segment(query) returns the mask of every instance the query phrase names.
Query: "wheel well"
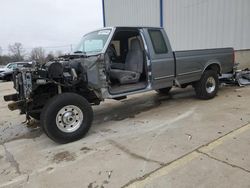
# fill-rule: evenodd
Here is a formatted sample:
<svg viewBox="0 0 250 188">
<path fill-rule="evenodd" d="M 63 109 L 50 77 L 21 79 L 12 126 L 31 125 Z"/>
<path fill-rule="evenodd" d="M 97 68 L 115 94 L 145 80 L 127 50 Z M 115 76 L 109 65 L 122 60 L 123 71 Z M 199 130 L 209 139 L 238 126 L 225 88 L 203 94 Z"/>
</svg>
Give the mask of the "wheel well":
<svg viewBox="0 0 250 188">
<path fill-rule="evenodd" d="M 221 69 L 219 65 L 214 63 L 215 64 L 212 64 L 207 67 L 206 67 L 205 71 L 208 70 L 212 70 L 216 71 L 220 76 L 221 74 Z"/>
<path fill-rule="evenodd" d="M 29 111 L 33 111 L 35 110 L 42 109 L 44 106 L 48 101 L 50 99 L 56 95 L 58 95 L 58 88 L 56 84 L 50 83 L 52 84 L 42 85 L 38 86 L 31 96 L 33 100 L 29 107 Z M 72 88 L 68 87 L 62 87 L 62 92 L 65 93 L 74 93 L 84 97 L 90 104 L 95 105 L 99 105 L 101 100 L 100 100 L 94 92 L 85 87 L 76 87 Z"/>
</svg>

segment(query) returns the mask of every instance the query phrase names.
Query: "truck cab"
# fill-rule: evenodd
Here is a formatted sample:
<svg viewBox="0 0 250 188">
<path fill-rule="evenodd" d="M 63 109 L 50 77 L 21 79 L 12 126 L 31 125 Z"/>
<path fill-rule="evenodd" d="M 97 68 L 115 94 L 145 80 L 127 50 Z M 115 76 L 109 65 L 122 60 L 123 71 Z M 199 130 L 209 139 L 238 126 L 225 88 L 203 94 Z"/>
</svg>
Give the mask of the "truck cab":
<svg viewBox="0 0 250 188">
<path fill-rule="evenodd" d="M 172 87 L 175 76 L 175 66 L 173 53 L 167 36 L 162 28 L 138 28 L 120 27 L 114 29 L 112 38 L 109 41 L 105 56 L 107 57 L 106 62 L 108 65 L 108 79 L 109 85 L 107 94 L 103 94 L 105 98 L 113 98 L 121 96 L 151 90 L 156 90 L 163 87 Z"/>
</svg>

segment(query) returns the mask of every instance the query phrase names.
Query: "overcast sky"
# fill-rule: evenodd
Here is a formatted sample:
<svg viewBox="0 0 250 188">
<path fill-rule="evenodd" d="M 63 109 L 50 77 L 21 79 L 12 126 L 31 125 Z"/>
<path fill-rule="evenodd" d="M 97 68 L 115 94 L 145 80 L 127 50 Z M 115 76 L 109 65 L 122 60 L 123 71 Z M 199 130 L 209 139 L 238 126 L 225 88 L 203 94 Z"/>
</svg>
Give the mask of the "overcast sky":
<svg viewBox="0 0 250 188">
<path fill-rule="evenodd" d="M 47 47 L 68 46 L 65 48 L 47 48 L 46 51 L 55 50 L 64 50 L 70 49 L 70 44 L 76 44 L 80 39 L 83 34 L 92 30 L 103 26 L 102 15 L 102 0 L 0 0 L 0 46 L 4 49 L 3 53 L 7 53 L 8 45 L 20 41 L 27 50 L 34 47 Z"/>
</svg>

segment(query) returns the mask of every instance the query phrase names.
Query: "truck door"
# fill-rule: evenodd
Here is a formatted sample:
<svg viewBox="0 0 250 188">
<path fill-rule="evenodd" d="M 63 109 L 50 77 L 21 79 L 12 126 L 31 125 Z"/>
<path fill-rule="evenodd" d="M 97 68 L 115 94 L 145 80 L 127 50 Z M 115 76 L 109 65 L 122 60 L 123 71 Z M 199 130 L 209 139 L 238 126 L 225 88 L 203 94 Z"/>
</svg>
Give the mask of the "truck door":
<svg viewBox="0 0 250 188">
<path fill-rule="evenodd" d="M 151 79 L 152 87 L 153 89 L 157 89 L 167 87 L 171 87 L 175 78 L 175 62 L 171 47 L 167 36 L 164 30 L 159 28 L 147 28 L 149 29 L 144 29 L 144 32 L 146 36 L 146 40 L 148 47 L 149 54 L 151 62 L 150 68 L 151 72 Z"/>
</svg>

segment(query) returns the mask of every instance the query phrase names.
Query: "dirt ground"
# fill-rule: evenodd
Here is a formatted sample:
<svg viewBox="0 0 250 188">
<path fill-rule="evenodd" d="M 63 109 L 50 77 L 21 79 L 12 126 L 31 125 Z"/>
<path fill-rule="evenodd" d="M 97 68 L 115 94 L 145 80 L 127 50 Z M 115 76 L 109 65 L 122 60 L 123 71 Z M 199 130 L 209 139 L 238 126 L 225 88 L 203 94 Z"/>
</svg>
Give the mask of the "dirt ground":
<svg viewBox="0 0 250 188">
<path fill-rule="evenodd" d="M 222 87 L 214 100 L 204 101 L 196 99 L 192 88 L 182 89 L 174 89 L 169 96 L 161 96 L 154 92 L 132 96 L 122 101 L 107 100 L 99 106 L 94 107 L 94 123 L 88 135 L 79 141 L 65 145 L 59 145 L 50 140 L 39 128 L 39 122 L 33 122 L 33 126 L 28 128 L 24 122 L 25 117 L 19 115 L 18 111 L 10 112 L 7 107 L 7 103 L 3 102 L 3 95 L 13 93 L 12 83 L 0 83 L 0 187 L 64 187 L 109 188 L 128 187 L 132 188 L 143 187 L 149 188 L 188 187 L 245 187 L 250 188 L 250 87 Z"/>
</svg>

